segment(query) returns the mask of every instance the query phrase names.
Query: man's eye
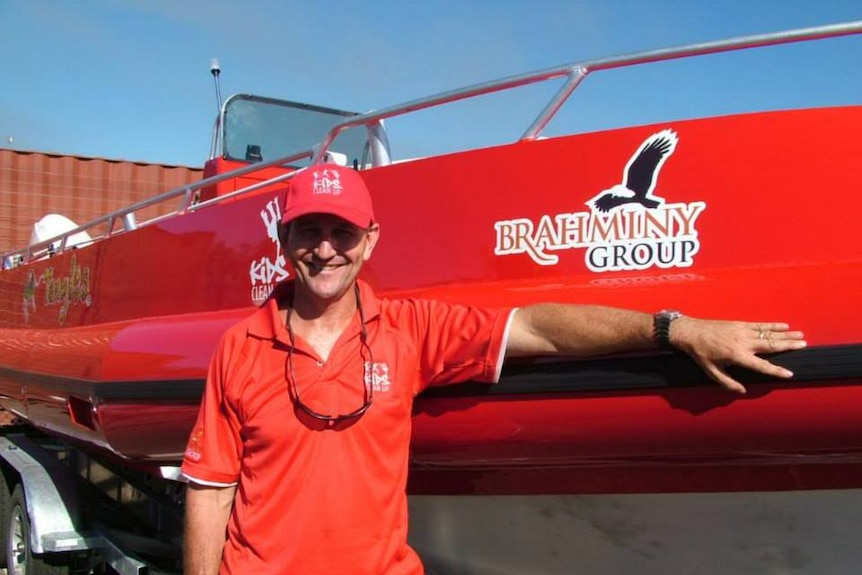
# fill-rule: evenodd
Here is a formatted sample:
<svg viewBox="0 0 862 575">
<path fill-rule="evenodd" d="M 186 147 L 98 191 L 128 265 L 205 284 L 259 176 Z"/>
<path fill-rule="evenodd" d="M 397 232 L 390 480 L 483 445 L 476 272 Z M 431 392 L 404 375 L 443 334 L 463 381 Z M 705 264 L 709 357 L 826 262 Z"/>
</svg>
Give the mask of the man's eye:
<svg viewBox="0 0 862 575">
<path fill-rule="evenodd" d="M 306 240 L 310 239 L 314 239 L 320 235 L 318 231 L 312 228 L 307 228 L 303 229 L 301 228 L 297 230 L 297 235 L 301 238 Z"/>
<path fill-rule="evenodd" d="M 355 238 L 355 233 L 353 229 L 337 229 L 333 230 L 333 235 L 336 239 L 341 240 L 345 240 Z"/>
</svg>

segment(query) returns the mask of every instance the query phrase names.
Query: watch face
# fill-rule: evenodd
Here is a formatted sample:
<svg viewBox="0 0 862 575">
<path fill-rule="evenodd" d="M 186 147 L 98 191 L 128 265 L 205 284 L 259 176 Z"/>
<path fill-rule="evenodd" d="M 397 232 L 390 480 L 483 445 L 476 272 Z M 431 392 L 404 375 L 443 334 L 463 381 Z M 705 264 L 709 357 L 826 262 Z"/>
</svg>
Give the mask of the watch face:
<svg viewBox="0 0 862 575">
<path fill-rule="evenodd" d="M 665 317 L 670 320 L 674 320 L 680 318 L 683 314 L 676 310 L 665 309 L 658 312 L 658 316 Z"/>
</svg>

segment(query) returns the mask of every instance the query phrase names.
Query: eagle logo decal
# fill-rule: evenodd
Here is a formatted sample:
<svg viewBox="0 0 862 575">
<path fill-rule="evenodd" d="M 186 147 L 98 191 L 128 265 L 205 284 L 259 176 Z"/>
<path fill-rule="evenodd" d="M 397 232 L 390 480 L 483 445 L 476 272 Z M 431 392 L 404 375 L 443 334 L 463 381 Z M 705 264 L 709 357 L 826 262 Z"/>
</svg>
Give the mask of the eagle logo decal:
<svg viewBox="0 0 862 575">
<path fill-rule="evenodd" d="M 606 213 L 625 204 L 639 204 L 649 209 L 657 208 L 664 203 L 664 199 L 652 195 L 660 170 L 665 162 L 675 150 L 678 142 L 677 134 L 668 128 L 649 137 L 629 160 L 623 172 L 623 182 L 603 191 L 585 203 L 596 211 Z"/>
<path fill-rule="evenodd" d="M 568 211 L 564 203 L 556 213 L 543 213 L 538 218 L 514 217 L 494 222 L 495 240 L 494 255 L 499 256 L 526 254 L 538 265 L 547 266 L 558 265 L 563 250 L 582 249 L 586 269 L 592 272 L 627 271 L 692 267 L 700 248 L 698 220 L 706 208 L 705 201 L 671 202 L 654 194 L 661 169 L 677 148 L 679 138 L 676 131 L 666 128 L 647 137 L 628 160 L 622 173 L 621 182 L 603 190 L 584 203 L 590 210 Z"/>
</svg>

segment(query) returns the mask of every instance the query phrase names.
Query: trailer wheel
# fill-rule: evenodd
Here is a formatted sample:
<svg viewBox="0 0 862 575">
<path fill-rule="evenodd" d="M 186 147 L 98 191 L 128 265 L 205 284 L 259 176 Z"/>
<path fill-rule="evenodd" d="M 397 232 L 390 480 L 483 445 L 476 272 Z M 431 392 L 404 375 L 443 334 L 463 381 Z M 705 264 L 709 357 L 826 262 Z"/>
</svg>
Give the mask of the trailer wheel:
<svg viewBox="0 0 862 575">
<path fill-rule="evenodd" d="M 9 506 L 11 495 L 7 482 L 5 479 L 5 473 L 0 473 L 0 568 L 5 568 L 7 564 L 7 545 L 6 545 L 9 521 Z"/>
<path fill-rule="evenodd" d="M 56 560 L 64 557 L 58 557 L 33 555 L 30 543 L 30 524 L 23 487 L 19 485 L 14 488 L 8 503 L 7 524 L 5 532 L 4 550 L 7 558 L 7 575 L 68 575 L 71 571 L 68 565 L 57 564 Z"/>
</svg>

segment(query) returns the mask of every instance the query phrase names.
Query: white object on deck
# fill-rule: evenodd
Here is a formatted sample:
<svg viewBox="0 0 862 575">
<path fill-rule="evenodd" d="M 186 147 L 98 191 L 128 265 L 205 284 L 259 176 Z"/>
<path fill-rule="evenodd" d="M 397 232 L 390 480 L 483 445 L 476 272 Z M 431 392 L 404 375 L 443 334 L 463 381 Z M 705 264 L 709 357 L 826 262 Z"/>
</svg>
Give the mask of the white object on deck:
<svg viewBox="0 0 862 575">
<path fill-rule="evenodd" d="M 79 227 L 75 222 L 60 214 L 53 213 L 46 215 L 33 225 L 30 241 L 30 245 L 38 243 L 63 234 Z M 68 237 L 65 248 L 69 248 L 78 245 L 92 243 L 92 237 L 85 231 L 81 231 Z M 50 245 L 55 250 L 59 250 L 60 246 L 60 239 Z"/>
</svg>

